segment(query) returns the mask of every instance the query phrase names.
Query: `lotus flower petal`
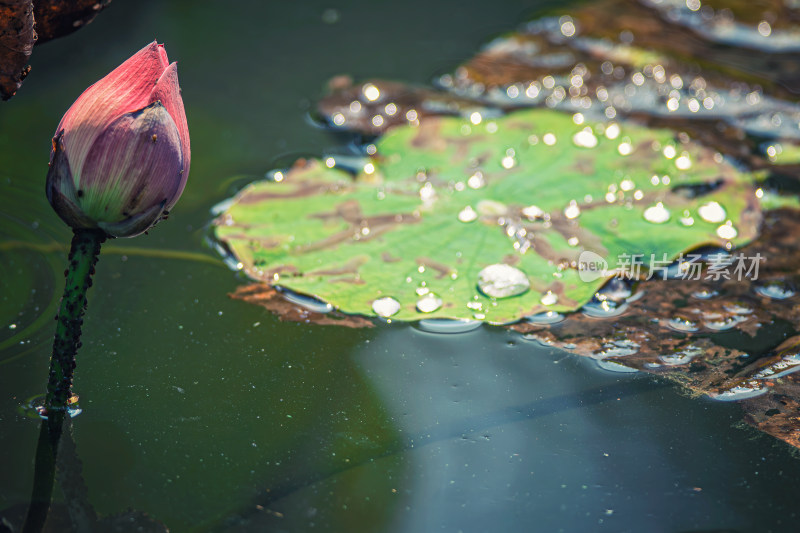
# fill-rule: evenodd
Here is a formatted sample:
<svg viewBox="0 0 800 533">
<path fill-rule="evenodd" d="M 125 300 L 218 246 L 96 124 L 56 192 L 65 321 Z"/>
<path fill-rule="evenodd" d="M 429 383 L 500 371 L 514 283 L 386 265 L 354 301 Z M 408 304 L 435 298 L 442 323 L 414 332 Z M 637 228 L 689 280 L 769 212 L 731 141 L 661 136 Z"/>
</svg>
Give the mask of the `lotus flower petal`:
<svg viewBox="0 0 800 533">
<path fill-rule="evenodd" d="M 48 199 L 56 212 L 63 218 L 71 220 L 73 228 L 83 228 L 87 229 L 96 227 L 95 223 L 87 216 L 83 212 L 78 205 L 76 193 L 68 160 L 65 153 L 62 139 L 59 135 L 53 142 L 53 155 L 48 174 L 46 191 Z"/>
<path fill-rule="evenodd" d="M 128 59 L 106 76 L 84 91 L 66 113 L 57 128 L 57 132 L 64 131 L 64 144 L 73 168 L 81 168 L 84 160 L 94 140 L 112 120 L 121 114 L 139 109 L 151 103 L 150 97 L 154 87 L 168 64 L 167 56 L 163 46 L 154 41 Z"/>
<path fill-rule="evenodd" d="M 151 99 L 155 101 L 160 100 L 177 126 L 181 142 L 181 151 L 183 159 L 183 172 L 181 176 L 181 182 L 175 197 L 168 205 L 167 210 L 172 207 L 184 189 L 189 172 L 190 162 L 190 147 L 188 127 L 178 80 L 177 63 L 172 63 L 166 69 L 153 90 Z"/>
<path fill-rule="evenodd" d="M 86 157 L 81 176 L 77 180 L 79 201 L 86 214 L 99 222 L 114 222 L 130 216 L 143 209 L 148 210 L 154 205 L 162 205 L 175 196 L 181 183 L 182 161 L 180 139 L 176 125 L 161 102 L 157 102 L 141 110 L 123 115 L 117 119 L 96 139 Z"/>
<path fill-rule="evenodd" d="M 98 226 L 102 229 L 109 235 L 113 237 L 130 237 L 138 235 L 146 231 L 155 225 L 162 217 L 165 210 L 165 202 L 154 206 L 147 210 L 127 218 L 118 222 L 111 223 L 105 222 L 99 222 Z"/>
<path fill-rule="evenodd" d="M 48 176 L 47 191 L 49 200 L 62 219 L 74 228 L 102 228 L 112 236 L 128 237 L 145 231 L 159 220 L 177 201 L 185 186 L 189 171 L 190 153 L 189 133 L 175 63 L 170 64 L 163 46 L 153 41 L 105 77 L 84 91 L 63 117 L 56 131 Z"/>
</svg>

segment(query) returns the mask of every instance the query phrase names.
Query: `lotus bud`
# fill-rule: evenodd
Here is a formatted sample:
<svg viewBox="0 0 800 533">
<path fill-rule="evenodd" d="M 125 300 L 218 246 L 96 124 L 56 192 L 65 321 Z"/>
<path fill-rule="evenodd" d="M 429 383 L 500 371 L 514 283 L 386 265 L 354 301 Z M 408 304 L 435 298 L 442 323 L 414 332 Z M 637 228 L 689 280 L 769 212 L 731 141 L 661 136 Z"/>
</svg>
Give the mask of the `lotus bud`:
<svg viewBox="0 0 800 533">
<path fill-rule="evenodd" d="M 190 150 L 188 129 L 178 81 L 176 63 L 169 64 L 163 45 L 153 42 L 127 60 L 105 77 L 87 89 L 73 104 L 61 120 L 54 135 L 47 181 L 47 196 L 55 211 L 67 224 L 76 229 L 101 229 L 113 237 L 131 237 L 146 231 L 166 215 L 179 198 L 185 186 L 189 172 Z"/>
</svg>

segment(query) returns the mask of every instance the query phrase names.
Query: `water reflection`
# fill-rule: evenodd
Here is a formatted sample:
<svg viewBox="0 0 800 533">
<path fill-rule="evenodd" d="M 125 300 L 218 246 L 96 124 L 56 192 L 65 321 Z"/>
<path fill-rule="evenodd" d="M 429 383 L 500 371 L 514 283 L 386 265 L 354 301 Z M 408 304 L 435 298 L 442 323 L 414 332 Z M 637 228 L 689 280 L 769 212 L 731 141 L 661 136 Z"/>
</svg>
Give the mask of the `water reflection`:
<svg viewBox="0 0 800 533">
<path fill-rule="evenodd" d="M 663 381 L 596 370 L 589 360 L 523 344 L 506 343 L 508 333 L 497 330 L 433 337 L 404 326 L 385 327 L 351 356 L 369 387 L 373 388 L 399 436 L 386 447 L 361 456 L 359 461 L 295 487 L 256 500 L 256 509 L 233 517 L 225 524 L 239 531 L 259 531 L 273 526 L 297 531 L 312 527 L 330 530 L 352 523 L 356 515 L 378 500 L 387 506 L 385 516 L 370 515 L 355 528 L 397 531 L 527 531 L 533 522 L 539 530 L 594 530 L 600 527 L 652 530 L 653 516 L 659 516 L 659 531 L 737 527 L 754 519 L 763 524 L 775 516 L 769 512 L 756 518 L 733 503 L 738 497 L 759 490 L 788 501 L 766 477 L 736 465 L 739 454 L 748 454 L 752 443 L 730 449 L 724 441 L 742 438 L 724 420 L 731 407 L 725 404 L 707 405 L 684 398 Z M 698 430 L 685 426 L 677 433 L 674 426 L 689 417 Z M 658 494 L 658 500 L 643 499 L 640 494 Z M 710 430 L 723 441 L 706 438 Z M 770 459 L 765 458 L 775 468 L 786 468 Z M 679 507 L 682 513 L 664 512 Z"/>
</svg>

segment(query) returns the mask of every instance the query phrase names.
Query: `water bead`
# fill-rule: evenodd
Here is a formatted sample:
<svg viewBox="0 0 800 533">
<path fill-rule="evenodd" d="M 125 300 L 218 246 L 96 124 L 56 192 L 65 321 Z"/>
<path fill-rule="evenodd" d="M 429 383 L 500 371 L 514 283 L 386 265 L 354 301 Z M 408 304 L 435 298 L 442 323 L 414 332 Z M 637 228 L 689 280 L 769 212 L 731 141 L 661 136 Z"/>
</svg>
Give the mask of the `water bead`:
<svg viewBox="0 0 800 533">
<path fill-rule="evenodd" d="M 392 316 L 399 312 L 401 308 L 401 306 L 399 302 L 393 298 L 389 297 L 383 297 L 373 301 L 372 306 L 373 311 L 379 316 L 387 318 Z"/>
<path fill-rule="evenodd" d="M 431 313 L 436 311 L 442 307 L 443 301 L 440 297 L 431 292 L 429 292 L 423 296 L 417 301 L 416 306 L 417 311 L 424 313 Z"/>
<path fill-rule="evenodd" d="M 484 295 L 494 298 L 507 298 L 519 295 L 527 292 L 530 288 L 530 282 L 526 274 L 515 267 L 505 264 L 494 264 L 486 267 L 481 270 L 478 275 L 478 287 Z"/>
</svg>

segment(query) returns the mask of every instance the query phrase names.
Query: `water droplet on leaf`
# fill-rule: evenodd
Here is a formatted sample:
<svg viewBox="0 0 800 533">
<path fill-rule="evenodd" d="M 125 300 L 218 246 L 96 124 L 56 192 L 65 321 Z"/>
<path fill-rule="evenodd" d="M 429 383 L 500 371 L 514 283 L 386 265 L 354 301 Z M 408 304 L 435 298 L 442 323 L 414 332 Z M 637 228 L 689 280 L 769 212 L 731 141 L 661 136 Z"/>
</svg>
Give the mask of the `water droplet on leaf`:
<svg viewBox="0 0 800 533">
<path fill-rule="evenodd" d="M 718 223 L 724 221 L 726 216 L 726 211 L 718 202 L 712 201 L 702 205 L 698 209 L 698 213 L 703 220 L 710 223 Z"/>
<path fill-rule="evenodd" d="M 643 214 L 644 218 L 649 222 L 657 224 L 661 224 L 666 222 L 670 219 L 670 215 L 669 211 L 665 208 L 662 202 L 658 202 L 658 203 L 646 209 Z"/>
<path fill-rule="evenodd" d="M 392 297 L 383 297 L 373 301 L 372 306 L 373 311 L 379 316 L 388 318 L 400 311 L 401 307 L 400 303 Z"/>
<path fill-rule="evenodd" d="M 473 221 L 477 219 L 478 215 L 476 211 L 470 206 L 467 206 L 459 212 L 458 216 L 458 220 L 465 223 Z"/>
<path fill-rule="evenodd" d="M 515 267 L 505 264 L 494 264 L 486 267 L 479 272 L 478 286 L 482 293 L 493 298 L 506 298 L 516 296 L 527 292 L 530 288 L 530 283 L 525 273 Z"/>
<path fill-rule="evenodd" d="M 441 298 L 437 296 L 433 293 L 428 293 L 418 300 L 416 304 L 416 308 L 419 312 L 426 313 L 430 313 L 436 311 L 441 308 L 443 302 Z"/>
</svg>

